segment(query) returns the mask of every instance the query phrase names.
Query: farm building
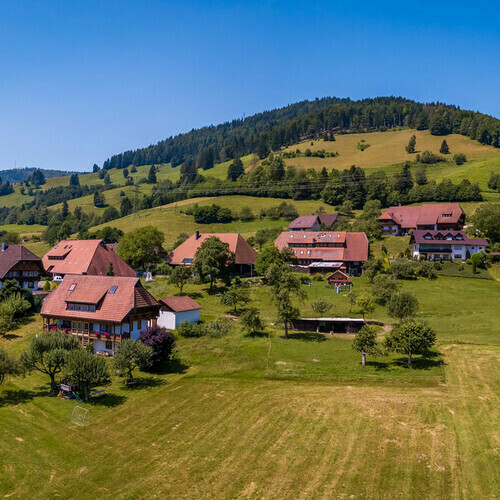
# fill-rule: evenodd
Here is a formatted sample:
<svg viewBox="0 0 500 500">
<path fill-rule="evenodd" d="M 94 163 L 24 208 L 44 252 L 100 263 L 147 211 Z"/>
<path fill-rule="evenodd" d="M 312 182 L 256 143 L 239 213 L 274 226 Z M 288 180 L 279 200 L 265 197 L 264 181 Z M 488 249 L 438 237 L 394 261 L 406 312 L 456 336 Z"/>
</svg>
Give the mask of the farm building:
<svg viewBox="0 0 500 500">
<path fill-rule="evenodd" d="M 136 277 L 136 272 L 116 254 L 112 245 L 108 246 L 101 240 L 65 240 L 60 242 L 44 255 L 43 259 L 43 265 L 47 273 L 51 275 L 52 279 L 56 281 L 61 281 L 66 274 L 76 274 L 105 276 L 112 264 L 114 276 L 129 277 Z"/>
<path fill-rule="evenodd" d="M 21 245 L 8 245 L 2 242 L 0 252 L 0 288 L 4 281 L 13 279 L 17 281 L 22 288 L 26 288 L 32 290 L 37 290 L 40 277 L 45 275 L 45 273 L 41 259 L 23 246 Z"/>
<path fill-rule="evenodd" d="M 365 320 L 360 318 L 300 318 L 291 322 L 291 329 L 295 331 L 306 332 L 329 333 L 357 333 L 365 324 Z"/>
<path fill-rule="evenodd" d="M 200 312 L 201 306 L 194 300 L 187 296 L 182 296 L 180 297 L 172 297 L 160 299 L 160 308 L 159 315 L 157 319 L 157 325 L 172 330 L 176 329 L 182 321 L 186 321 L 194 323 L 200 321 Z"/>
<path fill-rule="evenodd" d="M 94 352 L 104 351 L 113 354 L 116 344 L 125 339 L 137 339 L 141 330 L 156 325 L 160 305 L 148 291 L 143 288 L 139 279 L 130 277 L 75 275 L 66 275 L 61 284 L 46 297 L 42 306 L 43 329 L 47 331 L 61 329 L 75 336 L 84 347 L 89 341 L 93 342 Z"/>
<path fill-rule="evenodd" d="M 342 289 L 347 288 L 351 290 L 353 285 L 352 280 L 350 280 L 348 275 L 340 270 L 337 270 L 325 277 L 327 278 L 328 284 L 333 286 L 337 289 Z"/>
<path fill-rule="evenodd" d="M 410 230 L 461 230 L 465 222 L 465 213 L 462 208 L 458 203 L 438 203 L 436 204 L 426 204 L 418 206 L 393 206 L 388 208 L 378 219 L 382 226 L 383 234 L 399 236 L 408 234 Z"/>
<path fill-rule="evenodd" d="M 235 256 L 235 265 L 234 272 L 237 274 L 252 274 L 253 268 L 257 255 L 257 253 L 239 233 L 201 233 L 197 232 L 172 251 L 167 259 L 167 263 L 173 266 L 182 265 L 191 266 L 195 257 L 196 251 L 205 240 L 211 237 L 215 237 L 228 244 L 230 250 Z"/>
<path fill-rule="evenodd" d="M 316 214 L 311 215 L 307 215 L 298 217 L 289 224 L 289 231 L 316 231 L 320 230 L 322 226 L 330 229 L 338 218 L 337 214 Z"/>
<path fill-rule="evenodd" d="M 487 239 L 469 238 L 464 231 L 436 231 L 414 230 L 410 239 L 410 245 L 413 245 L 413 257 L 420 259 L 422 257 L 432 261 L 441 260 L 459 260 L 464 261 L 470 256 L 478 252 L 484 252 L 488 244 Z"/>
<path fill-rule="evenodd" d="M 303 231 L 297 232 L 291 231 L 281 233 L 275 241 L 275 246 L 280 250 L 286 247 L 291 249 L 299 265 L 311 273 L 321 272 L 326 273 L 341 268 L 353 275 L 360 275 L 362 270 L 362 263 L 368 260 L 369 252 L 369 243 L 365 233 L 330 231 Z"/>
</svg>

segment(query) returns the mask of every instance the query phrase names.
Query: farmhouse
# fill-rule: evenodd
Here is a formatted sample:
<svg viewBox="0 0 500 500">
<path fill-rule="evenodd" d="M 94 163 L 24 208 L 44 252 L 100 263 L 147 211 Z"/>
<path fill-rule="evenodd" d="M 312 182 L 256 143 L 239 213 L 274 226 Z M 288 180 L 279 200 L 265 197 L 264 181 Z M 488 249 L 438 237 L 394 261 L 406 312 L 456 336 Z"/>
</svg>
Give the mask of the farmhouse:
<svg viewBox="0 0 500 500">
<path fill-rule="evenodd" d="M 369 251 L 369 243 L 365 233 L 330 231 L 303 231 L 299 232 L 288 231 L 281 233 L 275 241 L 275 246 L 281 250 L 286 247 L 290 248 L 297 260 L 299 266 L 303 266 L 312 273 L 320 272 L 325 273 L 340 268 L 346 269 L 349 274 L 356 275 L 361 274 L 363 262 L 368 261 Z"/>
<path fill-rule="evenodd" d="M 394 235 L 399 236 L 408 234 L 410 230 L 420 229 L 425 230 L 461 230 L 465 222 L 465 213 L 462 208 L 458 203 L 440 203 L 436 204 L 426 204 L 419 206 L 397 206 L 389 207 L 378 219 L 382 226 L 383 233 L 387 235 Z"/>
<path fill-rule="evenodd" d="M 195 257 L 196 251 L 205 240 L 211 237 L 215 237 L 228 244 L 230 251 L 234 253 L 235 257 L 235 271 L 240 274 L 253 273 L 253 266 L 257 257 L 257 253 L 239 233 L 205 233 L 201 234 L 197 230 L 193 235 L 172 251 L 166 262 L 173 266 L 180 265 L 191 266 Z"/>
<path fill-rule="evenodd" d="M 314 215 L 303 216 L 299 216 L 289 224 L 289 231 L 318 231 L 322 226 L 324 227 L 331 228 L 337 219 L 337 214 L 318 214 Z"/>
<path fill-rule="evenodd" d="M 200 321 L 200 312 L 201 306 L 194 300 L 187 296 L 183 296 L 179 297 L 172 297 L 160 299 L 160 310 L 156 325 L 172 330 L 176 329 L 182 321 L 186 321 L 194 323 Z"/>
<path fill-rule="evenodd" d="M 413 255 L 416 259 L 422 257 L 432 261 L 443 259 L 444 260 L 465 260 L 476 252 L 484 252 L 488 244 L 486 239 L 469 238 L 464 231 L 436 231 L 414 230 L 410 239 L 410 245 L 413 245 Z"/>
<path fill-rule="evenodd" d="M 44 301 L 41 312 L 44 330 L 65 330 L 69 334 L 75 335 L 84 347 L 92 340 L 95 352 L 103 351 L 113 354 L 116 344 L 125 339 L 137 339 L 141 330 L 155 325 L 160 305 L 148 291 L 142 287 L 140 280 L 136 277 L 66 275 L 62 282 Z"/>
<path fill-rule="evenodd" d="M 136 272 L 115 253 L 113 246 L 108 246 L 101 240 L 64 240 L 55 245 L 43 258 L 43 265 L 45 269 L 52 277 L 56 281 L 61 281 L 66 274 L 77 274 L 105 276 L 112 264 L 114 276 L 131 277 L 136 277 Z"/>
<path fill-rule="evenodd" d="M 5 280 L 15 279 L 21 287 L 33 290 L 37 290 L 39 280 L 45 273 L 41 259 L 23 246 L 21 245 L 8 245 L 2 242 L 0 253 L 0 289 Z"/>
</svg>

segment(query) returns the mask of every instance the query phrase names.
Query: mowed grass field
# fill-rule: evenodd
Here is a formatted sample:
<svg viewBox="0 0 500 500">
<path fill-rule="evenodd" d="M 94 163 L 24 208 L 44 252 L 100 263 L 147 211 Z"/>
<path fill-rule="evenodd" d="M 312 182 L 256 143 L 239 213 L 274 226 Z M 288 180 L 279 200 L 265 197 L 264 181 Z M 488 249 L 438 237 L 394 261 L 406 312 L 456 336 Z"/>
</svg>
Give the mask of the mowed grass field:
<svg viewBox="0 0 500 500">
<path fill-rule="evenodd" d="M 308 149 L 315 151 L 323 149 L 328 152 L 338 152 L 340 156 L 331 158 L 303 157 L 285 159 L 286 164 L 299 167 L 321 169 L 324 165 L 328 168 L 344 169 L 354 165 L 363 168 L 375 168 L 393 165 L 415 160 L 416 154 L 428 150 L 438 154 L 441 143 L 445 138 L 450 148 L 450 155 L 443 155 L 450 161 L 455 153 L 463 152 L 469 160 L 484 160 L 492 158 L 500 161 L 500 150 L 491 146 L 483 145 L 462 135 L 452 134 L 444 137 L 432 136 L 428 130 L 420 131 L 409 129 L 391 131 L 355 134 L 336 135 L 336 142 L 319 140 L 303 142 L 285 149 L 284 151 L 294 151 L 299 148 L 303 153 Z M 406 153 L 405 148 L 413 134 L 417 136 L 416 151 L 413 155 Z M 362 151 L 357 148 L 357 144 L 363 140 L 371 146 Z"/>
<path fill-rule="evenodd" d="M 351 349 L 349 336 L 296 335 L 285 341 L 281 330 L 268 324 L 266 336 L 248 337 L 236 325 L 226 338 L 178 339 L 178 362 L 172 372 L 158 376 L 139 372 L 140 385 L 128 389 L 115 377 L 106 397 L 83 406 L 90 410 L 90 426 L 78 427 L 69 422 L 74 403 L 46 395 L 47 380 L 38 374 L 8 381 L 0 391 L 0 494 L 9 498 L 304 498 L 497 498 L 500 494 L 498 472 L 500 465 L 500 362 L 499 315 L 500 284 L 492 281 L 440 277 L 434 282 L 421 279 L 403 286 L 413 289 L 421 303 L 420 317 L 427 317 L 438 331 L 438 355 L 408 370 L 399 355 L 384 358 L 368 357 L 369 364 L 362 369 L 358 355 Z M 309 316 L 312 299 L 323 295 L 333 301 L 335 315 L 348 314 L 348 301 L 341 295 L 334 295 L 324 282 L 314 282 L 301 309 Z M 203 305 L 202 318 L 210 319 L 226 312 L 215 295 L 209 295 L 204 285 L 189 284 L 185 290 Z M 18 355 L 41 321 L 37 318 L 0 343 Z M 275 317 L 265 287 L 254 287 L 251 294 L 267 323 Z M 157 297 L 173 294 L 176 290 L 161 279 L 148 286 Z M 386 313 L 379 306 L 372 318 L 387 325 Z M 358 292 L 368 286 L 364 277 L 354 281 Z M 474 281 L 473 287 L 463 287 L 463 281 Z M 460 311 L 460 319 L 453 321 L 454 311 Z M 489 312 L 483 319 L 480 310 Z"/>
</svg>

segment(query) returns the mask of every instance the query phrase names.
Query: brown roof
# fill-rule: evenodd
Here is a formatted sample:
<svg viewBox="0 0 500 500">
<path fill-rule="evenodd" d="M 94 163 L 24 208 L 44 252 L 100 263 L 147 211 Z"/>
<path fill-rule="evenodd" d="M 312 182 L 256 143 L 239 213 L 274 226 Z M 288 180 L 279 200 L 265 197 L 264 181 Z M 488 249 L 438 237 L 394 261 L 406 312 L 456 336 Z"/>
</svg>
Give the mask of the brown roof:
<svg viewBox="0 0 500 500">
<path fill-rule="evenodd" d="M 169 310 L 176 312 L 180 312 L 192 310 L 201 309 L 201 306 L 194 300 L 187 296 L 181 296 L 179 297 L 171 297 L 160 299 L 160 303 L 165 306 Z"/>
<path fill-rule="evenodd" d="M 46 316 L 65 318 L 85 319 L 91 321 L 105 321 L 121 323 L 134 309 L 148 307 L 156 307 L 160 305 L 149 292 L 143 288 L 138 278 L 126 277 L 116 277 L 81 275 L 66 275 L 61 283 L 46 298 L 42 306 L 41 315 Z M 92 304 L 96 305 L 96 312 L 67 310 L 68 302 Z"/>
<path fill-rule="evenodd" d="M 345 273 L 340 270 L 337 270 L 332 273 L 326 276 L 327 280 L 332 281 L 338 281 L 353 282 L 348 278 L 350 278 L 348 274 Z"/>
<path fill-rule="evenodd" d="M 228 244 L 230 251 L 235 254 L 235 264 L 254 264 L 257 256 L 257 253 L 239 233 L 205 233 L 197 235 L 196 233 L 172 251 L 169 257 L 169 263 L 173 265 L 191 265 L 194 259 L 196 251 L 205 240 L 210 237 L 216 237 L 223 242 Z"/>
<path fill-rule="evenodd" d="M 418 206 L 393 206 L 388 208 L 379 218 L 380 221 L 392 220 L 397 224 L 406 229 L 415 228 L 419 225 L 429 225 L 450 223 L 456 225 L 465 214 L 459 203 L 437 203 L 435 204 L 426 204 Z"/>
<path fill-rule="evenodd" d="M 473 238 L 469 238 L 464 231 L 442 230 L 414 230 L 409 243 L 426 244 L 437 244 L 458 245 L 481 246 L 488 246 L 488 241 L 485 239 Z"/>
<path fill-rule="evenodd" d="M 305 231 L 299 232 L 287 231 L 281 233 L 275 241 L 275 245 L 281 250 L 291 244 L 301 244 L 306 246 L 291 248 L 298 259 L 304 259 L 343 262 L 349 261 L 354 262 L 368 260 L 369 250 L 369 243 L 365 233 L 358 233 L 335 231 Z M 314 245 L 329 244 L 340 244 L 343 246 L 335 247 L 319 247 Z"/>
<path fill-rule="evenodd" d="M 337 219 L 337 214 L 319 214 L 317 215 L 304 215 L 298 217 L 289 224 L 289 229 L 305 229 L 303 230 L 311 229 L 317 222 L 320 224 L 324 224 L 328 226 L 332 226 Z"/>
<path fill-rule="evenodd" d="M 21 245 L 4 245 L 4 250 L 0 252 L 0 279 L 4 278 L 7 273 L 18 263 L 22 261 L 32 261 L 41 263 L 41 259 L 23 246 Z"/>
<path fill-rule="evenodd" d="M 111 249 L 101 240 L 64 240 L 55 245 L 43 258 L 43 264 L 46 271 L 56 274 L 76 274 L 105 275 L 109 267 L 109 263 L 113 263 L 114 276 L 130 277 L 136 277 L 136 272 L 127 264 Z"/>
</svg>

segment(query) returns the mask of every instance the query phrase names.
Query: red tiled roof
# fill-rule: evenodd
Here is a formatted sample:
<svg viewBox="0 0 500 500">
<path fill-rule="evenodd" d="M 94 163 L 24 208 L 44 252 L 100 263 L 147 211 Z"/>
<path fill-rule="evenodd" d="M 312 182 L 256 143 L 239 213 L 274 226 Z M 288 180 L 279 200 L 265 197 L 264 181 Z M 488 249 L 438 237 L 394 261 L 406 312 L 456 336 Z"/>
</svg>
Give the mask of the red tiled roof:
<svg viewBox="0 0 500 500">
<path fill-rule="evenodd" d="M 414 230 L 410 239 L 410 243 L 425 244 L 437 244 L 458 245 L 483 246 L 488 246 L 488 241 L 485 239 L 473 238 L 469 238 L 464 231 L 440 230 Z"/>
<path fill-rule="evenodd" d="M 62 282 L 45 298 L 40 315 L 53 317 L 83 319 L 90 321 L 96 321 L 123 322 L 134 309 L 146 307 L 157 307 L 159 304 L 149 292 L 143 288 L 138 278 L 129 277 L 78 275 L 66 275 Z M 67 310 L 67 302 L 89 303 L 97 305 L 96 312 Z M 116 287 L 112 293 L 112 287 Z"/>
<path fill-rule="evenodd" d="M 326 276 L 326 279 L 330 281 L 340 281 L 351 282 L 349 275 L 345 273 L 340 270 L 337 270 L 332 273 Z"/>
<path fill-rule="evenodd" d="M 23 246 L 21 245 L 5 245 L 4 251 L 0 251 L 0 279 L 3 279 L 8 272 L 18 263 L 22 261 L 32 261 L 42 263 L 41 259 Z"/>
<path fill-rule="evenodd" d="M 235 254 L 235 264 L 254 264 L 257 256 L 257 253 L 239 233 L 203 233 L 197 238 L 195 233 L 189 238 L 175 249 L 169 256 L 169 263 L 173 265 L 181 265 L 183 264 L 190 265 L 194 259 L 196 251 L 205 240 L 210 237 L 216 237 L 223 242 L 228 244 L 230 251 Z"/>
<path fill-rule="evenodd" d="M 69 274 L 105 275 L 109 267 L 109 263 L 113 263 L 114 276 L 131 277 L 136 277 L 136 272 L 117 255 L 116 253 L 100 240 L 65 240 L 60 242 L 43 257 L 43 264 L 45 269 L 49 272 L 62 275 Z M 61 260 L 57 259 L 51 259 L 51 257 L 65 257 Z"/>
<path fill-rule="evenodd" d="M 182 296 L 178 297 L 171 297 L 160 299 L 160 303 L 170 310 L 174 312 L 181 312 L 191 310 L 201 309 L 201 306 L 194 300 L 187 296 Z"/>
<path fill-rule="evenodd" d="M 419 225 L 429 225 L 450 223 L 455 225 L 464 215 L 463 208 L 457 203 L 439 203 L 435 204 L 426 204 L 419 206 L 393 206 L 388 208 L 379 218 L 380 221 L 392 220 L 397 224 L 406 229 L 415 228 Z M 443 214 L 452 214 L 448 217 L 444 217 Z"/>
<path fill-rule="evenodd" d="M 301 247 L 290 247 L 298 259 L 308 260 L 339 261 L 339 262 L 350 261 L 355 262 L 368 260 L 369 250 L 369 243 L 365 233 L 358 233 L 334 231 L 319 231 L 315 232 L 305 231 L 297 232 L 287 231 L 281 233 L 275 241 L 275 246 L 280 250 L 293 244 L 302 244 L 307 246 Z M 342 247 L 318 247 L 312 245 L 325 243 L 338 244 L 342 244 Z"/>
<path fill-rule="evenodd" d="M 336 221 L 338 217 L 339 216 L 335 213 L 336 214 L 320 214 L 318 215 L 320 224 L 323 224 L 327 226 L 332 226 Z"/>
</svg>

